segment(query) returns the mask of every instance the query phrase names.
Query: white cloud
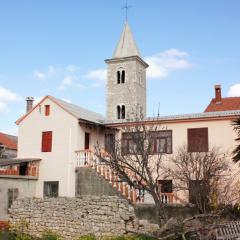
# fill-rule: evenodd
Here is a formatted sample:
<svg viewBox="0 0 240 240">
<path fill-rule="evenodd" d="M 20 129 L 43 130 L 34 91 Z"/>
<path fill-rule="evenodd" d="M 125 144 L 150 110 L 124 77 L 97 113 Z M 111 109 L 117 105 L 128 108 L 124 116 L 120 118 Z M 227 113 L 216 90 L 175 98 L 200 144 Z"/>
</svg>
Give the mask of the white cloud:
<svg viewBox="0 0 240 240">
<path fill-rule="evenodd" d="M 88 72 L 85 76 L 87 79 L 99 80 L 102 81 L 106 81 L 107 75 L 107 70 L 105 69 L 94 69 L 96 70 L 92 70 Z"/>
<path fill-rule="evenodd" d="M 170 49 L 163 52 L 161 52 L 145 58 L 145 61 L 149 64 L 149 68 L 147 70 L 147 75 L 149 78 L 156 79 L 160 79 L 165 78 L 173 71 L 178 70 L 182 70 L 191 68 L 194 65 L 188 61 L 189 54 L 186 52 L 176 49 Z"/>
<path fill-rule="evenodd" d="M 2 112 L 8 110 L 8 105 L 10 102 L 14 102 L 21 101 L 22 99 L 22 97 L 11 91 L 5 88 L 0 86 L 0 112 Z"/>
<path fill-rule="evenodd" d="M 73 76 L 66 76 L 63 80 L 59 88 L 59 90 L 63 90 L 67 87 L 72 85 L 72 84 L 75 79 L 75 77 Z"/>
<path fill-rule="evenodd" d="M 45 73 L 38 70 L 36 70 L 36 72 L 35 70 L 33 74 L 34 78 L 41 80 L 45 79 L 46 77 Z"/>
<path fill-rule="evenodd" d="M 96 70 L 91 70 L 87 72 L 87 73 L 84 77 L 84 78 L 89 80 L 93 80 L 93 82 L 90 86 L 94 88 L 100 87 L 101 86 L 105 84 L 106 83 L 107 75 L 107 70 L 105 69 L 94 69 Z"/>
<path fill-rule="evenodd" d="M 77 66 L 73 65 L 69 65 L 66 67 L 66 71 L 71 73 L 75 73 L 79 71 L 81 69 Z"/>
<path fill-rule="evenodd" d="M 228 96 L 231 97 L 240 96 L 240 84 L 238 83 L 239 84 L 235 84 L 231 86 L 228 92 Z"/>
<path fill-rule="evenodd" d="M 48 66 L 47 70 L 43 71 L 44 70 L 35 70 L 33 73 L 33 77 L 39 80 L 44 80 L 54 77 L 59 73 L 61 72 L 61 69 L 54 66 L 50 66 L 52 65 Z"/>
</svg>

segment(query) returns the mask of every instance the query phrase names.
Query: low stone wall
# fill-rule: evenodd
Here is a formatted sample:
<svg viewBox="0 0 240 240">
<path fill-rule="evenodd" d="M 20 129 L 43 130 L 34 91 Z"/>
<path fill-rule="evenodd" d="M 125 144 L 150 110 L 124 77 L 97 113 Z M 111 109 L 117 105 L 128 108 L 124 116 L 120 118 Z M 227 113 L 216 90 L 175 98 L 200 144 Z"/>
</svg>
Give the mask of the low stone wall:
<svg viewBox="0 0 240 240">
<path fill-rule="evenodd" d="M 98 236 L 105 235 L 121 235 L 125 233 L 130 229 L 134 230 L 134 231 L 138 229 L 138 222 L 133 207 L 129 205 L 128 201 L 115 196 L 104 196 L 100 197 L 88 196 L 90 197 L 78 198 L 54 198 L 40 199 L 36 198 L 20 199 L 14 202 L 10 210 L 10 220 L 11 226 L 19 227 L 22 223 L 24 227 L 24 232 L 32 235 L 38 237 L 48 230 L 61 234 L 66 239 L 72 239 L 83 235 L 92 234 Z"/>
</svg>

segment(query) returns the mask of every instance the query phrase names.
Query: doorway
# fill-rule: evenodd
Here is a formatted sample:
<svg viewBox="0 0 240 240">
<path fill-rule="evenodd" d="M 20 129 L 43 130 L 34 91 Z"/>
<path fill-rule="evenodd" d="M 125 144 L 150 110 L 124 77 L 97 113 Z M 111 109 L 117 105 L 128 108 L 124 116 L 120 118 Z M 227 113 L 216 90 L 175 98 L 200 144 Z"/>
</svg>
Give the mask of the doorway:
<svg viewBox="0 0 240 240">
<path fill-rule="evenodd" d="M 85 133 L 85 150 L 89 150 L 90 142 L 90 134 L 86 132 Z"/>
</svg>

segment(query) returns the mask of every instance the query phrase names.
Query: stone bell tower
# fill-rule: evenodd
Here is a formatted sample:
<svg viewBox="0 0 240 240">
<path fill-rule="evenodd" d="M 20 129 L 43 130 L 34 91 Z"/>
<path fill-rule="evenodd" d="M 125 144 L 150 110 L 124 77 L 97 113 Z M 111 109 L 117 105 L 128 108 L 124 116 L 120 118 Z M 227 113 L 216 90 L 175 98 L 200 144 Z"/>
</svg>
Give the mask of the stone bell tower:
<svg viewBox="0 0 240 240">
<path fill-rule="evenodd" d="M 112 58 L 104 61 L 108 64 L 107 83 L 107 118 L 109 121 L 124 120 L 130 120 L 136 119 L 136 117 L 146 117 L 146 69 L 148 65 L 142 58 L 134 40 L 131 30 L 127 22 L 126 22 L 118 44 L 116 48 Z"/>
</svg>

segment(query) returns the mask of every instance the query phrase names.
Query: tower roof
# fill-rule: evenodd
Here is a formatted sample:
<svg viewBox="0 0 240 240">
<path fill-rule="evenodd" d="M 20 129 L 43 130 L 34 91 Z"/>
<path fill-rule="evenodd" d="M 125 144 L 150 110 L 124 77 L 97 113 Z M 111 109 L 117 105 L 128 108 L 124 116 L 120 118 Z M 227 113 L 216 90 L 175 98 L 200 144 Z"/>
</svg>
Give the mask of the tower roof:
<svg viewBox="0 0 240 240">
<path fill-rule="evenodd" d="M 122 58 L 126 57 L 137 56 L 141 57 L 141 55 L 139 49 L 138 49 L 134 39 L 133 35 L 129 26 L 127 22 L 126 21 L 124 28 L 117 46 L 113 55 L 113 58 Z"/>
</svg>

